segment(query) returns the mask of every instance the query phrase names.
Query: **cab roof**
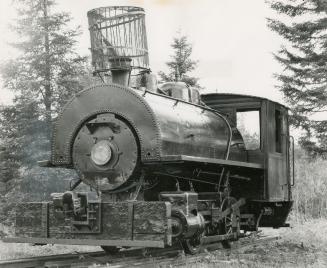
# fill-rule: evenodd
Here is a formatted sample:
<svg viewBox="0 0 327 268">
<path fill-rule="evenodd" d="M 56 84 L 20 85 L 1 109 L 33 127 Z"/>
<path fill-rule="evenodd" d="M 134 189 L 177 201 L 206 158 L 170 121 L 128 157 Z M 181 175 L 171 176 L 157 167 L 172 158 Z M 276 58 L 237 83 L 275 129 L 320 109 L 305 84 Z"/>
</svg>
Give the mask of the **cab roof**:
<svg viewBox="0 0 327 268">
<path fill-rule="evenodd" d="M 233 102 L 239 102 L 258 101 L 267 101 L 272 102 L 285 108 L 289 110 L 289 107 L 286 106 L 280 103 L 266 98 L 250 95 L 241 94 L 227 93 L 209 93 L 207 94 L 201 94 L 201 97 L 202 101 L 209 105 L 212 100 L 215 104 L 219 104 L 219 103 L 223 104 L 230 101 Z"/>
</svg>

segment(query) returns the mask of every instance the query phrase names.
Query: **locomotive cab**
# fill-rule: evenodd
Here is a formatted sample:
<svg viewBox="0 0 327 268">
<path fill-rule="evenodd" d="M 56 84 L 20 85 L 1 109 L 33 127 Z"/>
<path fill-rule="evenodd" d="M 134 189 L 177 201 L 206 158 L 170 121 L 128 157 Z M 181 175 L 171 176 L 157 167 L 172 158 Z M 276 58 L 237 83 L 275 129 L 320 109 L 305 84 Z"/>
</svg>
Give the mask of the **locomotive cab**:
<svg viewBox="0 0 327 268">
<path fill-rule="evenodd" d="M 202 96 L 202 101 L 212 108 L 226 114 L 228 119 L 233 126 L 237 127 L 243 138 L 245 146 L 247 162 L 259 164 L 263 166 L 263 192 L 262 197 L 252 201 L 256 206 L 272 209 L 272 214 L 280 213 L 279 217 L 271 217 L 267 216 L 262 218 L 261 226 L 269 226 L 276 227 L 283 226 L 287 215 L 292 203 L 291 196 L 291 187 L 294 183 L 294 148 L 293 137 L 289 135 L 288 108 L 281 104 L 267 99 L 254 96 L 241 95 L 235 94 L 208 94 Z"/>
</svg>

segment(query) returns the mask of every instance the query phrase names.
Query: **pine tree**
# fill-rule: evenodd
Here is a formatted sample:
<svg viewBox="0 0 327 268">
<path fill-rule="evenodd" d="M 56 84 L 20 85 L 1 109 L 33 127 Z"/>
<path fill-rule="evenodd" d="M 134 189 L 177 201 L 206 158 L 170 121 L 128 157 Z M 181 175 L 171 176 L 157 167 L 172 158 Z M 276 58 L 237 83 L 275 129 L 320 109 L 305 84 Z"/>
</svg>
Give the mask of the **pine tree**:
<svg viewBox="0 0 327 268">
<path fill-rule="evenodd" d="M 13 152 L 20 151 L 20 146 L 18 138 L 16 135 L 18 133 L 17 129 L 13 129 L 11 124 L 9 123 L 14 116 L 16 118 L 17 110 L 12 107 L 7 107 L 3 106 L 5 107 L 0 107 L 0 162 L 0 194 L 4 194 L 12 189 L 13 185 L 12 184 L 19 175 L 18 168 L 19 170 L 19 156 Z"/>
<path fill-rule="evenodd" d="M 268 26 L 286 40 L 285 45 L 275 54 L 275 58 L 284 66 L 283 72 L 276 75 L 279 82 L 279 86 L 292 110 L 291 123 L 296 127 L 300 128 L 305 131 L 299 141 L 302 146 L 308 151 L 311 156 L 322 155 L 327 156 L 327 51 L 327 1 L 323 0 L 309 0 L 303 1 L 299 0 L 275 1 L 273 0 L 269 2 L 271 7 L 285 18 L 284 20 L 268 19 Z M 318 117 L 318 121 L 313 119 Z"/>
<path fill-rule="evenodd" d="M 76 38 L 80 33 L 79 28 L 70 30 L 67 26 L 71 19 L 70 14 L 63 12 L 52 13 L 51 11 L 55 3 L 51 0 L 16 0 L 19 20 L 11 28 L 17 32 L 19 41 L 11 44 L 20 52 L 19 57 L 5 64 L 2 69 L 2 73 L 5 87 L 16 92 L 18 96 L 29 95 L 39 102 L 40 117 L 44 118 L 48 126 L 51 126 L 52 119 L 63 104 L 68 98 L 81 89 L 81 86 L 78 79 L 84 72 L 85 57 L 81 57 L 74 52 L 76 43 Z"/>
<path fill-rule="evenodd" d="M 69 98 L 82 89 L 81 79 L 85 81 L 86 69 L 86 58 L 75 53 L 76 38 L 80 33 L 79 28 L 71 29 L 67 26 L 71 20 L 69 13 L 59 12 L 52 12 L 55 2 L 51 0 L 15 0 L 18 10 L 18 19 L 12 29 L 17 32 L 17 42 L 11 44 L 19 53 L 18 57 L 4 64 L 1 69 L 1 73 L 5 87 L 15 93 L 15 97 L 13 105 L 0 108 L 0 157 L 1 161 L 0 168 L 0 180 L 2 188 L 6 188 L 4 200 L 6 205 L 11 204 L 7 200 L 21 199 L 27 197 L 31 200 L 45 200 L 51 192 L 66 190 L 64 180 L 76 176 L 73 173 L 61 170 L 40 168 L 37 164 L 38 160 L 49 159 L 51 129 L 53 120 Z M 6 210 L 10 213 L 10 205 Z"/>
<path fill-rule="evenodd" d="M 188 76 L 188 73 L 194 70 L 197 65 L 197 61 L 191 60 L 192 49 L 192 45 L 188 41 L 187 36 L 180 36 L 174 38 L 171 46 L 173 49 L 174 54 L 171 57 L 171 61 L 166 63 L 169 69 L 169 73 L 160 72 L 158 73 L 162 81 L 166 82 L 169 81 L 181 81 L 191 86 L 198 86 L 198 78 Z"/>
</svg>

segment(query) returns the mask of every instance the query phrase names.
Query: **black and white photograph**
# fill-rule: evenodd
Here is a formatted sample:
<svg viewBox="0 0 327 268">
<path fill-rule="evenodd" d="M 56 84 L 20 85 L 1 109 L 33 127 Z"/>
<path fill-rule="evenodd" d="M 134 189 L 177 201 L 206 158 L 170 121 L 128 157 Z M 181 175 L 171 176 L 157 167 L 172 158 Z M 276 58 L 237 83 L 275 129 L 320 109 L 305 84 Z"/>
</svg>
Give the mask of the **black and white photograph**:
<svg viewBox="0 0 327 268">
<path fill-rule="evenodd" d="M 0 267 L 7 268 L 114 268 L 133 267 L 174 268 L 313 267 L 327 267 L 327 0 L 33 0 L 0 0 Z"/>
</svg>

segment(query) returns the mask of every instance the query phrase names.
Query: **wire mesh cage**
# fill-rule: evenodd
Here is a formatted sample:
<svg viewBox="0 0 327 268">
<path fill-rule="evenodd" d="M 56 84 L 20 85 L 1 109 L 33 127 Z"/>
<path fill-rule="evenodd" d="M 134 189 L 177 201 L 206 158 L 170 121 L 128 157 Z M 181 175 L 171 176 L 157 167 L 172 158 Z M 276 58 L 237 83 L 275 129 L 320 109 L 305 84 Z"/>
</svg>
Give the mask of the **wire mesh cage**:
<svg viewBox="0 0 327 268">
<path fill-rule="evenodd" d="M 115 69 L 148 69 L 149 65 L 147 41 L 145 23 L 145 13 L 143 8 L 128 6 L 113 6 L 109 7 L 103 7 L 94 9 L 88 12 L 89 27 L 91 39 L 91 44 L 92 62 L 96 72 L 104 72 Z"/>
</svg>

